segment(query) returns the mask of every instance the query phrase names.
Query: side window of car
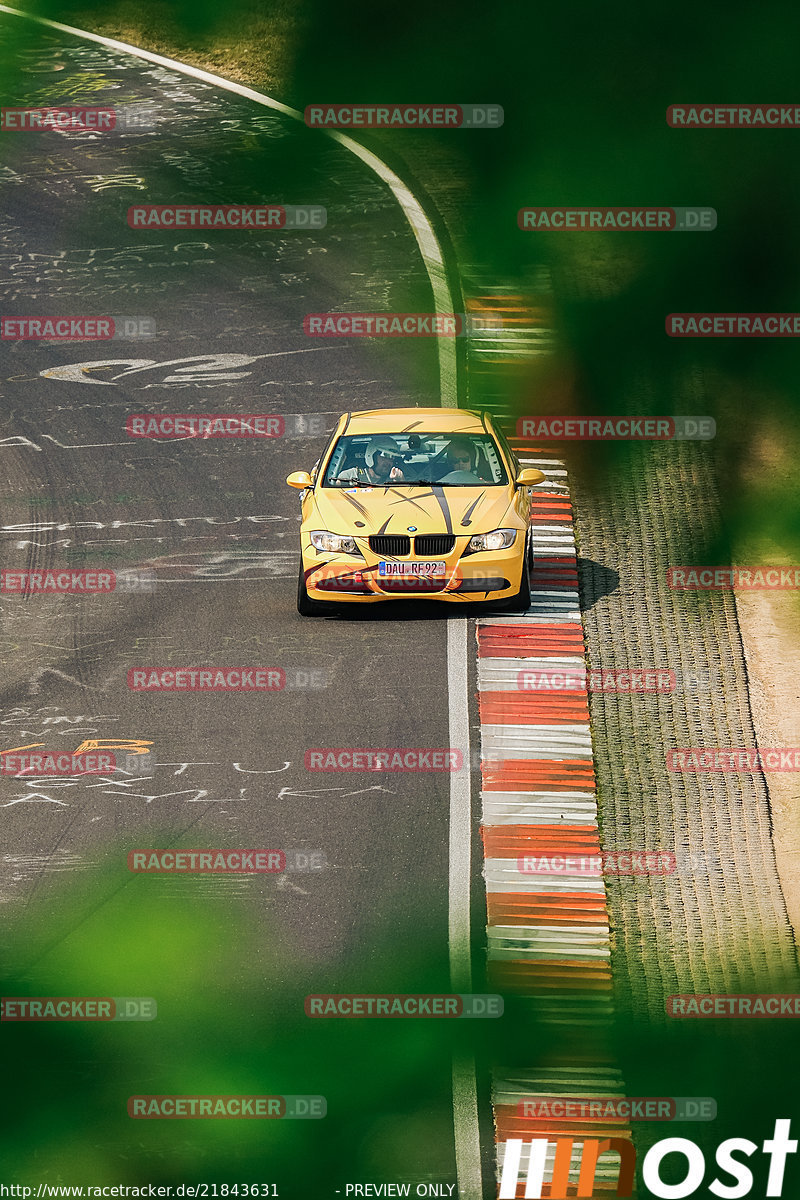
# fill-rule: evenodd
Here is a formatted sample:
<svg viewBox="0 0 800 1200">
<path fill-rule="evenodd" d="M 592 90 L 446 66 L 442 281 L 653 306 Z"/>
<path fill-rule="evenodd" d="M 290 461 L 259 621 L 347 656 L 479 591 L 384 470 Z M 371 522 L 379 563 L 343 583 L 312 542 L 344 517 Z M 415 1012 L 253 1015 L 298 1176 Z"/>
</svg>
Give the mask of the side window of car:
<svg viewBox="0 0 800 1200">
<path fill-rule="evenodd" d="M 495 477 L 494 473 L 488 461 L 485 447 L 479 445 L 477 448 L 475 472 L 484 482 L 493 482 Z"/>
<path fill-rule="evenodd" d="M 362 442 L 351 442 L 346 453 L 344 462 L 341 469 L 345 471 L 354 467 L 361 468 L 365 467 L 365 454 L 366 444 Z"/>
<path fill-rule="evenodd" d="M 332 444 L 337 438 L 337 432 L 334 430 L 311 471 L 312 480 L 316 483 L 320 464 L 325 461 L 330 450 Z M 339 439 L 336 448 L 328 463 L 326 471 L 326 475 L 329 480 L 334 477 L 331 467 L 335 465 L 338 453 L 341 458 L 342 447 L 342 443 Z"/>
<path fill-rule="evenodd" d="M 506 436 L 501 429 L 495 426 L 494 431 L 504 453 L 511 462 L 513 468 L 513 472 L 515 479 L 521 468 L 520 463 Z"/>
<path fill-rule="evenodd" d="M 335 449 L 328 463 L 326 474 L 326 479 L 329 483 L 335 480 L 340 473 L 342 460 L 344 456 L 344 448 L 340 441 Z"/>
</svg>

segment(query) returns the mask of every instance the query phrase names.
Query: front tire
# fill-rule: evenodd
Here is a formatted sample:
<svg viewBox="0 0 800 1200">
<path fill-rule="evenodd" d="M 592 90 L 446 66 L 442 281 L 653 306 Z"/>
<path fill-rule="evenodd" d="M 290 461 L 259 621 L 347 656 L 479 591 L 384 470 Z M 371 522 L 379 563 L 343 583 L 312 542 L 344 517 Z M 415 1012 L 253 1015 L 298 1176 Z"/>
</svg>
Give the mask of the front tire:
<svg viewBox="0 0 800 1200">
<path fill-rule="evenodd" d="M 515 612 L 527 612 L 531 604 L 531 584 L 530 580 L 531 570 L 530 554 L 526 552 L 523 562 L 520 586 L 519 591 L 506 602 L 507 610 Z"/>
<path fill-rule="evenodd" d="M 318 617 L 329 614 L 334 606 L 311 599 L 308 595 L 305 580 L 302 557 L 299 568 L 297 595 L 297 611 L 301 616 L 310 617 Z"/>
<path fill-rule="evenodd" d="M 506 600 L 499 602 L 497 611 L 508 612 L 527 612 L 531 604 L 531 576 L 533 569 L 534 555 L 532 541 L 529 536 L 526 541 L 526 547 L 523 559 L 520 586 L 518 593 Z"/>
<path fill-rule="evenodd" d="M 517 593 L 511 597 L 503 600 L 489 602 L 486 606 L 486 611 L 499 613 L 514 612 L 527 612 L 531 604 L 531 578 L 534 557 L 532 544 L 529 540 L 523 558 L 520 587 Z"/>
</svg>

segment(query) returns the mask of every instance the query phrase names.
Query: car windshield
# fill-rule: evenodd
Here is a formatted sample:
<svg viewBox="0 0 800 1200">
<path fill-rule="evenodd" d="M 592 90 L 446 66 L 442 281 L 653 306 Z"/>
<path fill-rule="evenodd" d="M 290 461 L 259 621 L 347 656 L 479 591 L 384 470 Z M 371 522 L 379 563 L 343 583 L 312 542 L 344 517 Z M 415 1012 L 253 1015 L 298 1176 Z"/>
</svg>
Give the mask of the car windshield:
<svg viewBox="0 0 800 1200">
<path fill-rule="evenodd" d="M 386 435 L 352 435 L 339 438 L 329 460 L 322 487 L 355 487 L 391 485 L 421 486 L 439 484 L 450 487 L 501 486 L 509 481 L 499 449 L 489 434 L 411 433 Z"/>
</svg>

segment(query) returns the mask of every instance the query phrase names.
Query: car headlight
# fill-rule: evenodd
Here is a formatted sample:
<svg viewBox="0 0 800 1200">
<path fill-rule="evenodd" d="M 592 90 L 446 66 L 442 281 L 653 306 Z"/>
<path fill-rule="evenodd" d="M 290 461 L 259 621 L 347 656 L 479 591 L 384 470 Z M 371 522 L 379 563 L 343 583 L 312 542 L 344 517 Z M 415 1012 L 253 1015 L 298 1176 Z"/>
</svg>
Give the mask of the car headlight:
<svg viewBox="0 0 800 1200">
<path fill-rule="evenodd" d="M 469 552 L 499 550 L 511 547 L 516 539 L 517 529 L 498 529 L 487 533 L 473 536 L 468 543 Z"/>
<path fill-rule="evenodd" d="M 355 541 L 352 537 L 345 535 L 339 535 L 326 531 L 314 531 L 310 533 L 310 542 L 315 549 L 327 552 L 339 552 L 351 554 L 360 554 Z"/>
</svg>

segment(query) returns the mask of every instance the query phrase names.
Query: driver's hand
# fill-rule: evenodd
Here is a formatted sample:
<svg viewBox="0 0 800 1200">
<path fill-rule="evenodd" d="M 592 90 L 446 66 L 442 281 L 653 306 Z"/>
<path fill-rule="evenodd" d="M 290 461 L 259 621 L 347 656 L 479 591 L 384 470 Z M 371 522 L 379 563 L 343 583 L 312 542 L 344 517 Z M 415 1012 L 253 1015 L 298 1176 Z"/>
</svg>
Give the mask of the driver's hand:
<svg viewBox="0 0 800 1200">
<path fill-rule="evenodd" d="M 392 480 L 403 480 L 404 477 L 403 472 L 399 467 L 396 466 L 391 469 L 389 478 Z"/>
</svg>

